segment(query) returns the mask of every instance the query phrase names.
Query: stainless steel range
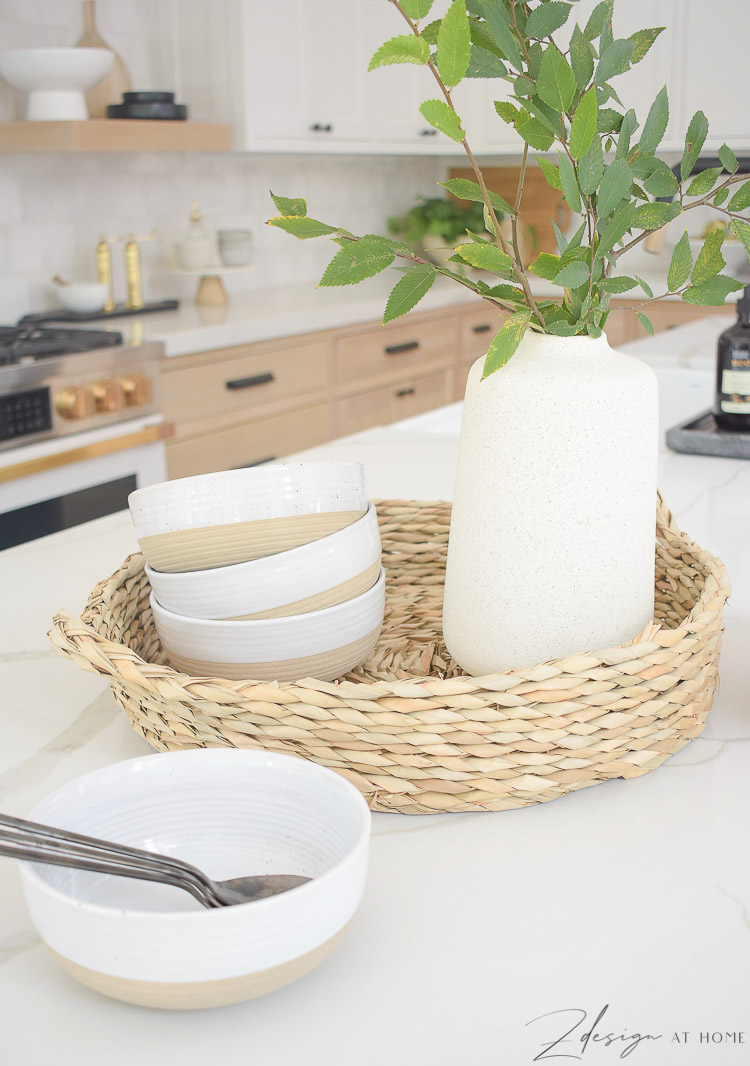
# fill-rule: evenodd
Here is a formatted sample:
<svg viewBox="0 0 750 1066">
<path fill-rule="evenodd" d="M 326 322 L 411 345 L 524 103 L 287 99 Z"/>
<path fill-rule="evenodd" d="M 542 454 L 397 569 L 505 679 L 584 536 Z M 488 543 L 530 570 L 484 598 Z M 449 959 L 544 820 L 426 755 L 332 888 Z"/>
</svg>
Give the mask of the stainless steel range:
<svg viewBox="0 0 750 1066">
<path fill-rule="evenodd" d="M 164 424 L 159 408 L 158 362 L 164 346 L 156 341 L 124 346 L 120 333 L 102 330 L 22 325 L 0 328 L 0 549 L 16 545 L 125 508 L 128 494 L 134 489 L 166 479 L 165 439 L 171 435 L 174 427 Z"/>
<path fill-rule="evenodd" d="M 116 332 L 31 326 L 0 327 L 0 452 L 19 445 L 73 434 L 101 426 L 107 426 L 158 412 L 158 360 L 163 350 L 161 343 L 152 342 L 133 347 L 122 345 L 122 335 Z"/>
</svg>

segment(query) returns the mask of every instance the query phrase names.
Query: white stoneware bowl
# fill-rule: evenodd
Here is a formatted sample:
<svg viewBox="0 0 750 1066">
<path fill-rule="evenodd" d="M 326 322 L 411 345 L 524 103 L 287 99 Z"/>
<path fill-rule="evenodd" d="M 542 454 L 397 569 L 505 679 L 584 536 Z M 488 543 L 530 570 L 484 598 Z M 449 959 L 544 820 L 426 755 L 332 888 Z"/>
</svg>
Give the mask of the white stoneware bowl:
<svg viewBox="0 0 750 1066">
<path fill-rule="evenodd" d="M 255 560 L 213 569 L 179 573 L 162 573 L 146 565 L 146 572 L 158 603 L 172 613 L 206 619 L 240 619 L 279 617 L 323 609 L 359 596 L 376 582 L 380 572 L 381 546 L 377 516 L 374 505 L 370 504 L 364 517 L 334 533 L 296 548 Z"/>
<path fill-rule="evenodd" d="M 363 517 L 368 507 L 362 464 L 349 462 L 313 462 L 276 464 L 194 476 L 138 489 L 129 495 L 129 507 L 141 549 L 151 567 L 162 572 L 182 572 L 215 568 L 283 552 L 328 535 Z"/>
<path fill-rule="evenodd" d="M 171 612 L 160 605 L 152 591 L 150 603 L 157 632 L 169 662 L 175 669 L 193 676 L 210 676 L 241 680 L 247 679 L 289 681 L 309 676 L 322 680 L 333 680 L 365 660 L 375 647 L 384 615 L 385 591 L 385 572 L 381 569 L 378 579 L 372 587 L 357 597 L 327 608 L 302 614 L 255 620 L 217 620 L 199 619 Z"/>
<path fill-rule="evenodd" d="M 59 961 L 76 979 L 105 994 L 134 1004 L 171 1009 L 209 1008 L 254 998 L 288 984 L 316 967 L 335 947 L 359 905 L 366 874 L 371 816 L 360 793 L 346 779 L 316 764 L 289 756 L 239 749 L 196 749 L 146 756 L 104 767 L 66 784 L 42 800 L 28 815 L 33 820 L 137 847 L 173 855 L 195 864 L 216 880 L 262 872 L 298 873 L 314 880 L 275 897 L 207 911 L 186 892 L 168 886 L 38 864 L 20 863 L 25 900 L 40 936 Z"/>
<path fill-rule="evenodd" d="M 108 296 L 108 285 L 101 283 L 73 283 L 66 285 L 54 285 L 55 292 L 61 304 L 68 310 L 78 313 L 91 313 L 99 311 L 103 308 Z"/>
<path fill-rule="evenodd" d="M 115 55 L 110 50 L 101 48 L 72 47 L 68 48 L 43 48 L 0 51 L 0 75 L 15 88 L 29 92 L 26 114 L 27 119 L 34 121 L 56 121 L 85 120 L 89 117 L 84 93 L 104 77 L 112 64 Z"/>
</svg>

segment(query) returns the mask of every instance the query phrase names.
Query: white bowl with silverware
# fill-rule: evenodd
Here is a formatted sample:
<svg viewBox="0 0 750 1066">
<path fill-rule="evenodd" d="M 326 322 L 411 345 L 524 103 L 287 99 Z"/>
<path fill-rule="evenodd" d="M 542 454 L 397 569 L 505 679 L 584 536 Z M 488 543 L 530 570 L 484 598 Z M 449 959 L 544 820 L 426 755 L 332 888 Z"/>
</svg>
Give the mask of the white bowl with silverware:
<svg viewBox="0 0 750 1066">
<path fill-rule="evenodd" d="M 221 885 L 247 875 L 284 875 L 309 880 L 272 895 L 230 905 L 203 904 L 182 887 L 115 874 L 30 862 L 21 863 L 23 888 L 31 917 L 43 941 L 66 970 L 81 982 L 109 996 L 139 1005 L 172 1009 L 193 1009 L 225 1005 L 264 995 L 308 973 L 335 948 L 356 910 L 365 884 L 371 815 L 360 793 L 342 777 L 319 765 L 285 755 L 238 749 L 195 749 L 146 756 L 102 768 L 64 785 L 36 805 L 28 817 L 35 822 L 166 856 L 193 864 Z"/>
<path fill-rule="evenodd" d="M 147 564 L 145 569 L 158 604 L 172 613 L 204 619 L 233 620 L 279 617 L 319 610 L 356 598 L 374 585 L 380 574 L 381 546 L 377 514 L 371 503 L 364 516 L 334 533 L 293 549 L 245 562 L 198 571 L 167 573 L 155 570 Z"/>
</svg>

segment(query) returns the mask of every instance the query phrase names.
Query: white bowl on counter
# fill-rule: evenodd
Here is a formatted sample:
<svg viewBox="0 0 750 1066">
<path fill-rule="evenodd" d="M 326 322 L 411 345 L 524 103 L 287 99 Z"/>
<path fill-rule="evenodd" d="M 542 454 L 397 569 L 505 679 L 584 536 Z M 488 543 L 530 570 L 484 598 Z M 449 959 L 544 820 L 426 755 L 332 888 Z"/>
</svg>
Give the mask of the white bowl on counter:
<svg viewBox="0 0 750 1066">
<path fill-rule="evenodd" d="M 145 569 L 158 603 L 171 612 L 196 618 L 221 620 L 287 616 L 323 609 L 356 597 L 374 585 L 380 573 L 381 546 L 377 515 L 374 505 L 370 504 L 365 516 L 334 533 L 296 548 L 259 559 L 217 568 L 183 573 L 165 573 L 155 570 L 147 564 Z"/>
<path fill-rule="evenodd" d="M 30 914 L 39 934 L 61 964 L 80 982 L 109 996 L 140 1005 L 170 1009 L 192 1009 L 219 1006 L 254 998 L 290 983 L 316 967 L 335 947 L 360 903 L 366 874 L 371 818 L 366 803 L 354 786 L 336 773 L 311 762 L 284 755 L 237 749 L 199 749 L 146 756 L 108 766 L 68 783 L 41 801 L 28 816 L 35 821 L 185 859 L 216 879 L 260 873 L 296 873 L 314 879 L 277 896 L 207 911 L 187 893 L 174 887 L 46 865 L 20 863 L 23 887 Z"/>
<path fill-rule="evenodd" d="M 366 659 L 375 647 L 383 620 L 385 599 L 385 571 L 381 568 L 377 581 L 371 588 L 357 597 L 324 609 L 282 617 L 248 620 L 219 621 L 189 617 L 166 610 L 151 592 L 150 601 L 155 625 L 163 648 L 172 667 L 191 676 L 211 676 L 237 680 L 293 681 L 308 676 L 326 681 L 336 679 Z"/>
<path fill-rule="evenodd" d="M 89 117 L 84 92 L 96 84 L 106 75 L 114 59 L 114 53 L 108 49 L 82 47 L 0 50 L 0 75 L 14 87 L 29 92 L 25 117 L 32 121 L 56 121 L 85 120 Z"/>
<path fill-rule="evenodd" d="M 54 285 L 56 295 L 63 307 L 70 311 L 78 313 L 94 313 L 103 309 L 109 293 L 109 285 L 102 283 L 72 283 L 65 285 Z"/>
<path fill-rule="evenodd" d="M 314 462 L 277 464 L 187 477 L 139 489 L 129 495 L 129 508 L 142 552 L 153 569 L 165 572 L 197 571 L 247 561 L 292 549 L 335 532 L 364 516 L 368 506 L 362 464 L 350 462 Z"/>
</svg>

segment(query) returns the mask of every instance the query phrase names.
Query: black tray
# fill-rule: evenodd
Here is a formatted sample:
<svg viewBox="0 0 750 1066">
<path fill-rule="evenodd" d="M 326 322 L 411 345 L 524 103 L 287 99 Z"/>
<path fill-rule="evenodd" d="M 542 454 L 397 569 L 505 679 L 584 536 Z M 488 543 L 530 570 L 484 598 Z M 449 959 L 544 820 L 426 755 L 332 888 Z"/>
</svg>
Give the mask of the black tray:
<svg viewBox="0 0 750 1066">
<path fill-rule="evenodd" d="M 122 305 L 117 305 L 110 311 L 101 310 L 94 312 L 76 312 L 63 309 L 52 311 L 27 314 L 20 318 L 18 324 L 33 323 L 76 321 L 75 322 L 104 320 L 114 318 L 171 310 L 176 310 L 179 306 L 179 301 L 174 298 L 145 304 L 142 308 L 135 309 Z"/>
<path fill-rule="evenodd" d="M 678 452 L 722 457 L 743 458 L 750 459 L 750 433 L 728 431 L 719 428 L 710 410 L 666 431 L 666 443 L 671 449 Z"/>
</svg>

